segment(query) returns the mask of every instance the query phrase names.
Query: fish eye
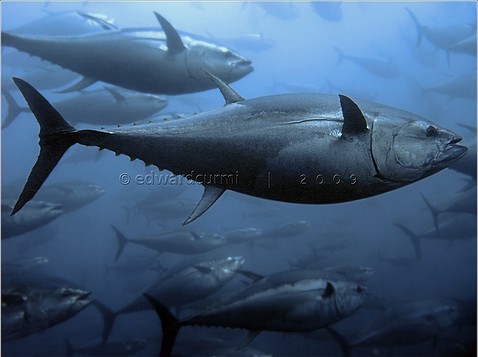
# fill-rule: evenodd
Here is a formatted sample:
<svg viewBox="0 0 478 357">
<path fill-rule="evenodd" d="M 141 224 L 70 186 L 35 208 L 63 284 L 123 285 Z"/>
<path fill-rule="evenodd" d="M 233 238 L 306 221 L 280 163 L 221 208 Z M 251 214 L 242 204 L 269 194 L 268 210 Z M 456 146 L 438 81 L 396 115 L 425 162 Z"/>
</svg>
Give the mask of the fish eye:
<svg viewBox="0 0 478 357">
<path fill-rule="evenodd" d="M 438 129 L 435 127 L 431 125 L 428 125 L 426 133 L 427 137 L 434 137 L 438 136 Z"/>
<path fill-rule="evenodd" d="M 358 285 L 356 289 L 357 293 L 359 293 L 359 294 L 365 291 L 365 290 L 362 286 Z"/>
<path fill-rule="evenodd" d="M 64 289 L 62 292 L 62 296 L 65 297 L 67 297 L 71 295 L 71 291 L 67 289 Z"/>
</svg>

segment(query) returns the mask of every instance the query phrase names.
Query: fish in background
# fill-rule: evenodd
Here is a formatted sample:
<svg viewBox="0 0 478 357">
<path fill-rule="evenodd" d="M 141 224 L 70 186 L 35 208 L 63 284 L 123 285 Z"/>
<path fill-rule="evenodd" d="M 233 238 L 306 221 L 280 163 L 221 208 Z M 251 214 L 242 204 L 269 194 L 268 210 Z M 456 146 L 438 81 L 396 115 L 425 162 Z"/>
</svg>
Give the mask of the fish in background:
<svg viewBox="0 0 478 357">
<path fill-rule="evenodd" d="M 43 187 L 41 191 L 39 191 L 38 198 L 45 201 L 55 203 L 61 205 L 61 208 L 66 212 L 74 211 L 100 198 L 106 191 L 105 187 L 77 181 L 70 182 L 61 182 Z"/>
<path fill-rule="evenodd" d="M 310 3 L 314 11 L 321 17 L 326 20 L 333 22 L 340 22 L 343 16 L 342 11 L 342 6 L 341 8 L 342 3 L 338 1 L 328 2 L 314 2 L 316 1 Z"/>
<path fill-rule="evenodd" d="M 142 161 L 203 184 L 204 192 L 200 201 L 184 224 L 194 221 L 212 206 L 227 189 L 254 196 L 280 201 L 300 203 L 338 203 L 377 195 L 409 184 L 441 171 L 468 152 L 466 147 L 457 144 L 462 138 L 416 114 L 370 102 L 361 102 L 362 109 L 348 97 L 316 94 L 285 94 L 246 100 L 220 79 L 209 72 L 205 72 L 220 89 L 227 103 L 224 107 L 188 117 L 174 123 L 166 122 L 145 126 L 141 125 L 104 131 L 94 130 L 77 130 L 67 123 L 43 96 L 27 83 L 17 78 L 15 81 L 40 124 L 40 156 L 12 212 L 14 214 L 33 197 L 68 148 L 76 143 L 108 149 Z M 307 130 L 313 124 L 315 131 Z"/>
<path fill-rule="evenodd" d="M 22 338 L 45 330 L 71 318 L 90 304 L 92 302 L 86 298 L 90 295 L 89 291 L 62 286 L 56 287 L 48 287 L 23 285 L 13 286 L 2 288 L 2 342 Z"/>
<path fill-rule="evenodd" d="M 25 210 L 19 215 L 12 216 L 10 213 L 14 202 L 8 199 L 2 198 L 1 231 L 1 239 L 7 239 L 30 232 L 51 222 L 65 212 L 61 205 L 56 203 L 46 202 L 39 200 L 32 200 L 25 206 Z"/>
<path fill-rule="evenodd" d="M 114 20 L 105 15 L 79 11 L 64 11 L 66 12 L 51 13 L 39 19 L 11 30 L 11 32 L 18 35 L 51 36 L 81 35 L 83 34 L 99 32 L 107 30 L 117 30 Z M 50 89 L 62 86 L 78 78 L 78 74 L 50 63 L 46 63 L 30 56 L 28 59 L 23 59 L 24 55 L 16 51 L 13 53 L 5 53 L 2 50 L 2 66 L 11 67 L 12 71 L 2 77 L 2 92 L 11 90 L 13 83 L 10 79 L 13 73 L 20 75 L 38 88 L 45 89 Z M 27 73 L 23 73 L 26 69 Z"/>
<path fill-rule="evenodd" d="M 58 66 L 46 63 L 33 63 L 26 67 L 16 65 L 19 53 L 15 57 L 10 60 L 2 56 L 2 66 L 5 68 L 2 77 L 2 94 L 4 95 L 17 89 L 11 79 L 12 75 L 20 76 L 40 89 L 49 90 L 63 86 L 77 79 L 78 79 L 78 74 L 74 72 L 64 69 Z M 33 60 L 41 61 L 36 58 L 30 57 Z M 7 66 L 14 66 L 16 67 L 7 68 Z"/>
<path fill-rule="evenodd" d="M 454 303 L 437 299 L 428 299 L 403 303 L 388 309 L 361 334 L 353 339 L 351 343 L 346 343 L 345 350 L 347 350 L 365 347 L 392 349 L 404 346 L 413 345 L 437 338 L 442 332 L 456 323 L 459 317 L 459 309 Z"/>
<path fill-rule="evenodd" d="M 118 260 L 127 244 L 136 244 L 153 250 L 159 253 L 167 252 L 185 255 L 191 255 L 204 253 L 221 247 L 228 242 L 226 238 L 220 234 L 204 232 L 198 232 L 190 230 L 179 230 L 154 234 L 142 235 L 134 239 L 129 239 L 120 231 L 114 226 L 112 226 L 118 241 L 118 246 L 115 261 Z"/>
<path fill-rule="evenodd" d="M 447 213 L 467 213 L 476 216 L 477 214 L 477 190 L 476 185 L 465 190 L 463 190 L 450 196 L 445 200 L 442 199 L 441 203 L 438 205 L 436 204 L 432 205 L 426 197 L 422 193 L 422 197 L 430 211 L 432 215 L 435 225 L 437 231 L 439 230 L 438 226 L 439 218 L 442 214 Z"/>
<path fill-rule="evenodd" d="M 468 214 L 455 214 L 446 216 L 446 219 L 442 219 L 438 221 L 438 231 L 435 226 L 428 228 L 419 233 L 414 232 L 404 224 L 396 223 L 394 225 L 401 229 L 410 239 L 416 254 L 417 260 L 420 260 L 422 255 L 421 244 L 421 240 L 426 239 L 435 240 L 443 240 L 447 241 L 451 244 L 456 241 L 461 240 L 469 240 L 476 239 L 476 230 L 477 228 L 476 217 Z"/>
<path fill-rule="evenodd" d="M 88 91 L 83 91 L 72 97 L 58 101 L 54 103 L 55 107 L 62 115 L 71 119 L 72 124 L 85 123 L 97 125 L 115 125 L 126 124 L 144 120 L 154 115 L 163 109 L 168 104 L 165 98 L 155 95 L 142 93 L 111 87 L 106 87 L 103 89 Z M 21 112 L 29 111 L 29 109 L 20 107 L 9 92 L 3 91 L 3 95 L 7 98 L 8 108 L 6 116 L 2 123 L 2 128 L 5 128 L 12 123 Z"/>
<path fill-rule="evenodd" d="M 39 257 L 17 259 L 6 261 L 2 260 L 1 265 L 1 278 L 2 286 L 7 286 L 12 284 L 15 279 L 19 276 L 31 274 L 36 273 L 47 265 L 50 260 L 46 257 Z"/>
<path fill-rule="evenodd" d="M 425 93 L 434 93 L 450 97 L 450 99 L 457 98 L 476 100 L 477 96 L 476 85 L 477 81 L 476 72 L 474 73 L 469 73 L 460 75 L 445 82 L 441 84 L 422 88 Z"/>
<path fill-rule="evenodd" d="M 448 63 L 449 63 L 449 55 L 450 51 L 457 52 L 455 46 L 459 45 L 462 41 L 468 41 L 474 35 L 476 39 L 476 25 L 460 25 L 452 24 L 454 25 L 436 26 L 436 27 L 424 25 L 420 22 L 416 15 L 409 9 L 405 8 L 415 26 L 417 33 L 417 39 L 416 46 L 418 47 L 422 42 L 423 37 L 435 47 L 446 51 Z"/>
<path fill-rule="evenodd" d="M 401 76 L 401 71 L 397 66 L 391 59 L 387 60 L 382 58 L 374 57 L 366 57 L 354 55 L 346 54 L 340 49 L 338 47 L 334 47 L 336 51 L 338 56 L 338 60 L 337 65 L 341 64 L 343 60 L 348 60 L 355 64 L 364 70 L 376 76 L 384 78 L 395 78 Z"/>
<path fill-rule="evenodd" d="M 223 78 L 227 82 L 234 82 L 252 72 L 251 61 L 221 46 L 217 46 L 204 41 L 197 40 L 190 36 L 181 36 L 165 18 L 155 13 L 163 31 L 152 28 L 141 28 L 103 31 L 91 34 L 72 36 L 42 36 L 16 35 L 2 30 L 2 46 L 13 47 L 79 73 L 85 78 L 63 92 L 83 89 L 97 81 L 101 81 L 142 92 L 158 94 L 180 94 L 197 92 L 213 88 L 213 84 L 203 72 L 203 68 L 212 71 Z"/>
<path fill-rule="evenodd" d="M 469 37 L 454 44 L 449 47 L 449 51 L 453 52 L 462 53 L 468 54 L 476 57 L 477 55 L 477 38 L 476 31 L 475 33 L 469 36 Z"/>
<path fill-rule="evenodd" d="M 65 158 L 62 161 L 63 164 L 78 164 L 88 162 L 94 162 L 98 161 L 102 157 L 105 152 L 101 151 L 96 148 L 73 148 L 65 154 Z"/>
<path fill-rule="evenodd" d="M 107 16 L 102 14 L 79 11 L 63 11 L 65 12 L 52 13 L 26 24 L 16 28 L 9 32 L 19 35 L 37 35 L 54 36 L 77 35 L 99 32 L 110 30 L 119 30 L 115 24 L 115 20 Z"/>
<path fill-rule="evenodd" d="M 261 331 L 290 332 L 301 332 L 312 331 L 328 327 L 346 318 L 358 310 L 365 300 L 365 288 L 358 284 L 345 281 L 336 280 L 334 276 L 322 272 L 312 271 L 287 271 L 264 277 L 257 275 L 254 282 L 211 308 L 197 315 L 187 319 L 178 320 L 157 297 L 153 297 L 148 293 L 144 294 L 154 308 L 161 320 L 162 328 L 162 342 L 160 356 L 170 356 L 173 350 L 176 337 L 182 327 L 187 326 L 221 327 L 238 328 L 250 330 L 246 344 L 250 343 Z"/>
<path fill-rule="evenodd" d="M 148 294 L 162 300 L 163 303 L 170 307 L 174 307 L 178 313 L 185 306 L 192 303 L 195 303 L 215 293 L 226 285 L 236 275 L 236 271 L 242 267 L 245 261 L 243 257 L 239 256 L 223 256 L 217 255 L 213 257 L 209 256 L 198 256 L 193 258 L 185 259 L 181 262 L 170 269 L 164 274 L 160 275 L 150 286 L 147 290 Z M 115 320 L 119 315 L 151 310 L 152 306 L 148 302 L 143 296 L 139 297 L 112 315 L 108 322 L 104 325 L 112 326 Z M 111 331 L 111 328 L 102 335 L 105 342 Z"/>
</svg>

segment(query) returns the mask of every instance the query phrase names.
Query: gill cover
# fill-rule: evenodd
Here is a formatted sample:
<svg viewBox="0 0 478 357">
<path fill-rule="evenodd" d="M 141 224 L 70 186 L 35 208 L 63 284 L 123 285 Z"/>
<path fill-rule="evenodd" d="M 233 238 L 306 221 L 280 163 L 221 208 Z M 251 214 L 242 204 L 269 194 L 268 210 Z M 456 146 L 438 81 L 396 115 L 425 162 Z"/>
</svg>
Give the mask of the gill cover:
<svg viewBox="0 0 478 357">
<path fill-rule="evenodd" d="M 437 128 L 424 120 L 414 120 L 401 117 L 385 118 L 383 117 L 378 119 L 374 120 L 372 128 L 372 154 L 379 177 L 390 181 L 403 182 L 412 182 L 427 176 L 444 168 L 440 163 L 440 157 L 446 144 L 437 136 L 427 135 L 427 127 Z"/>
</svg>

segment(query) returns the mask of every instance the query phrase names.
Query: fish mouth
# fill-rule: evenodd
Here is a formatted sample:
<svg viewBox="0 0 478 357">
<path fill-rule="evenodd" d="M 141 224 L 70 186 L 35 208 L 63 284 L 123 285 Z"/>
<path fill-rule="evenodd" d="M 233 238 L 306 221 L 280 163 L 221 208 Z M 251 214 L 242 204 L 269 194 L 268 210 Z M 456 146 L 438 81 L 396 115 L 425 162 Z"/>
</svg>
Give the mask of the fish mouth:
<svg viewBox="0 0 478 357">
<path fill-rule="evenodd" d="M 77 295 L 75 303 L 75 306 L 79 309 L 81 309 L 87 306 L 93 302 L 90 300 L 88 300 L 88 298 L 91 293 L 90 291 L 85 291 L 77 290 L 78 295 Z"/>
<path fill-rule="evenodd" d="M 235 61 L 231 63 L 231 71 L 234 72 L 240 72 L 241 76 L 245 76 L 253 71 L 254 69 L 252 65 L 252 61 L 245 58 L 241 58 L 241 59 Z"/>
<path fill-rule="evenodd" d="M 446 144 L 442 153 L 440 156 L 440 163 L 448 163 L 453 162 L 459 159 L 465 155 L 468 151 L 468 148 L 462 145 L 458 145 L 456 144 L 462 140 L 462 138 L 460 137 L 455 137 L 447 144 Z"/>
</svg>

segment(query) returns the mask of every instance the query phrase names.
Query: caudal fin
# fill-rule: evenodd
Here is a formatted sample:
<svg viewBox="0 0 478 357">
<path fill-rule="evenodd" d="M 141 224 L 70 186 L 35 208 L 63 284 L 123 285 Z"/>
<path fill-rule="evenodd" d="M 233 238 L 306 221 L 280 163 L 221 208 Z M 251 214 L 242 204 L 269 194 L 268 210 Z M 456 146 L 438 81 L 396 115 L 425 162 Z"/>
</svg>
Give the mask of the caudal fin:
<svg viewBox="0 0 478 357">
<path fill-rule="evenodd" d="M 427 200 L 423 194 L 421 194 L 421 196 L 431 213 L 433 217 L 434 224 L 437 234 L 439 234 L 439 228 L 438 221 L 438 217 L 441 212 L 431 205 L 429 201 Z"/>
<path fill-rule="evenodd" d="M 415 25 L 417 32 L 417 42 L 416 46 L 418 47 L 420 45 L 422 37 L 423 26 L 421 25 L 416 16 L 410 9 L 406 8 L 405 8 L 412 20 Z"/>
<path fill-rule="evenodd" d="M 403 232 L 409 236 L 414 247 L 417 259 L 418 260 L 422 259 L 421 258 L 421 253 L 420 236 L 414 233 L 406 227 L 400 224 L 393 224 L 402 230 Z"/>
<path fill-rule="evenodd" d="M 162 329 L 162 342 L 161 346 L 160 357 L 168 357 L 172 355 L 172 351 L 174 346 L 177 335 L 181 326 L 180 322 L 169 312 L 169 310 L 153 297 L 145 293 L 142 295 L 144 295 L 151 304 L 159 317 L 161 321 Z"/>
<path fill-rule="evenodd" d="M 66 122 L 63 118 L 43 96 L 34 88 L 26 82 L 18 78 L 12 78 L 21 92 L 40 125 L 40 131 L 39 135 L 40 141 L 40 153 L 37 160 L 19 197 L 11 213 L 12 216 L 21 209 L 28 201 L 32 199 L 69 147 L 75 144 L 74 137 L 70 134 L 76 132 L 76 129 Z"/>
<path fill-rule="evenodd" d="M 9 126 L 17 117 L 20 113 L 28 111 L 28 108 L 24 108 L 20 107 L 13 97 L 11 93 L 9 91 L 3 90 L 2 94 L 5 98 L 7 102 L 8 106 L 8 108 L 7 113 L 5 118 L 2 122 L 1 127 L 3 129 Z"/>
<path fill-rule="evenodd" d="M 118 260 L 123 251 L 125 247 L 130 241 L 126 236 L 113 225 L 111 225 L 111 226 L 115 233 L 118 241 L 118 245 L 117 252 L 115 258 L 115 262 Z"/>
<path fill-rule="evenodd" d="M 107 307 L 102 303 L 97 300 L 96 299 L 93 303 L 93 304 L 98 310 L 100 312 L 103 319 L 102 343 L 106 343 L 112 330 L 117 314 Z"/>
</svg>

